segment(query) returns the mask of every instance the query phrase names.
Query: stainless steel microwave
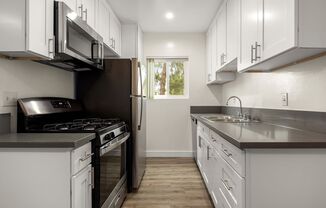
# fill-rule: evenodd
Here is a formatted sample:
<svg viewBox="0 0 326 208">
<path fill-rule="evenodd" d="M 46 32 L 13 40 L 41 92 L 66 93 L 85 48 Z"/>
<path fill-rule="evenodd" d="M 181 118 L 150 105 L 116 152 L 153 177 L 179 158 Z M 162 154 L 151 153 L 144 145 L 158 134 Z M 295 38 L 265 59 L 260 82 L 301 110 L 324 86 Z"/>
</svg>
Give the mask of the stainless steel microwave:
<svg viewBox="0 0 326 208">
<path fill-rule="evenodd" d="M 82 71 L 94 69 L 103 69 L 104 47 L 103 42 L 103 38 L 80 17 L 63 2 L 55 2 L 54 33 L 55 38 L 54 41 L 55 50 L 54 59 L 40 62 L 71 71 Z"/>
</svg>

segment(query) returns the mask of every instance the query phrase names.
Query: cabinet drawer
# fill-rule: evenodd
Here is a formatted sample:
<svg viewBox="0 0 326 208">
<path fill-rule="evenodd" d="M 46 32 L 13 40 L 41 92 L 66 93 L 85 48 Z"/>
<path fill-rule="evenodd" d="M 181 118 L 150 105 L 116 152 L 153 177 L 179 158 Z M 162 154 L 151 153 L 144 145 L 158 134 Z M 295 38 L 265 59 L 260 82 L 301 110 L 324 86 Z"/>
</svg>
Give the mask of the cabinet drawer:
<svg viewBox="0 0 326 208">
<path fill-rule="evenodd" d="M 220 206 L 218 207 L 223 208 L 233 208 L 227 200 L 226 197 L 222 191 L 220 187 L 217 194 L 218 198 L 217 197 Z"/>
<path fill-rule="evenodd" d="M 209 132 L 210 132 L 209 128 L 202 123 L 200 122 L 198 122 L 197 127 L 197 131 L 202 133 L 202 134 L 205 138 L 209 138 Z"/>
<path fill-rule="evenodd" d="M 71 156 L 72 171 L 72 175 L 76 174 L 77 173 L 91 163 L 92 157 L 92 152 L 91 143 L 88 143 L 83 146 L 76 149 L 72 151 Z"/>
<path fill-rule="evenodd" d="M 241 150 L 230 143 L 223 139 L 221 143 L 220 150 L 221 157 L 227 161 L 231 166 L 233 168 L 237 171 L 240 176 L 245 177 L 245 155 L 244 151 Z"/>
<path fill-rule="evenodd" d="M 232 208 L 243 208 L 244 206 L 245 194 L 245 181 L 227 162 L 223 161 L 222 163 L 221 176 L 220 190 L 227 200 L 228 204 L 230 204 Z"/>
<path fill-rule="evenodd" d="M 225 140 L 222 138 L 217 134 L 211 130 L 210 131 L 210 136 L 209 138 L 210 142 L 215 149 L 218 150 L 222 147 L 221 146 L 222 140 Z"/>
</svg>

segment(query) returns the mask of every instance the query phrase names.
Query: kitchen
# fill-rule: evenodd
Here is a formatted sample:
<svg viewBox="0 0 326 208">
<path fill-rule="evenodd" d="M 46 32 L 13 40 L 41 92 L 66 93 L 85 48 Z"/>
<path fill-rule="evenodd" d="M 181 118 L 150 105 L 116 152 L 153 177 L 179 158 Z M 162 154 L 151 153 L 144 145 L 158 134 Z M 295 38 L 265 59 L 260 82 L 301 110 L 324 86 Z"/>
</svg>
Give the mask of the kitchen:
<svg viewBox="0 0 326 208">
<path fill-rule="evenodd" d="M 301 0 L 153 0 L 44 0 L 3 0 L 0 5 L 0 176 L 0 208 L 47 208 L 168 207 L 280 208 L 326 208 L 325 190 L 326 156 L 325 105 L 326 37 L 325 15 L 326 2 L 322 0 L 305 1 Z"/>
</svg>

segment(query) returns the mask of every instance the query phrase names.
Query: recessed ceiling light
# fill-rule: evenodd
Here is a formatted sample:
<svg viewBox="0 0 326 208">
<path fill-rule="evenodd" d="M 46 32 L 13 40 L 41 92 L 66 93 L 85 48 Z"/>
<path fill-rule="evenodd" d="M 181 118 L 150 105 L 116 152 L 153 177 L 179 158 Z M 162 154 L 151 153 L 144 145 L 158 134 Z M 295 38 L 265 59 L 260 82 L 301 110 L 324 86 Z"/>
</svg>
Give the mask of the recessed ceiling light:
<svg viewBox="0 0 326 208">
<path fill-rule="evenodd" d="M 168 42 L 167 44 L 167 48 L 174 48 L 175 46 L 173 42 Z"/>
<path fill-rule="evenodd" d="M 170 20 L 173 19 L 174 19 L 174 14 L 171 12 L 167 12 L 165 15 L 166 19 Z"/>
</svg>

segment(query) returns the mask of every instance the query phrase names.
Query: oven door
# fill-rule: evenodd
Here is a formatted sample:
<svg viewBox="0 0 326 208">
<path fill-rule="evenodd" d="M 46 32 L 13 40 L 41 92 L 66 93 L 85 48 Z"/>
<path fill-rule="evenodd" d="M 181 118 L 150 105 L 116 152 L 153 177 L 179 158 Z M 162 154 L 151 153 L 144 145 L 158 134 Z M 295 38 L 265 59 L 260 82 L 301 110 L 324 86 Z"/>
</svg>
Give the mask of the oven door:
<svg viewBox="0 0 326 208">
<path fill-rule="evenodd" d="M 103 147 L 101 147 L 100 152 L 100 182 L 99 186 L 100 186 L 99 192 L 100 196 L 100 207 L 110 207 L 110 204 L 113 202 L 121 187 L 126 181 L 126 141 L 130 136 L 129 132 L 118 137 L 115 142 L 111 145 L 107 145 Z"/>
<path fill-rule="evenodd" d="M 56 2 L 55 35 L 56 39 L 55 43 L 56 47 L 56 58 L 66 60 L 75 59 L 97 68 L 103 69 L 103 61 L 104 53 L 103 42 L 103 38 L 85 22 L 82 18 L 78 17 L 77 13 L 71 10 L 67 5 L 62 2 Z"/>
</svg>

